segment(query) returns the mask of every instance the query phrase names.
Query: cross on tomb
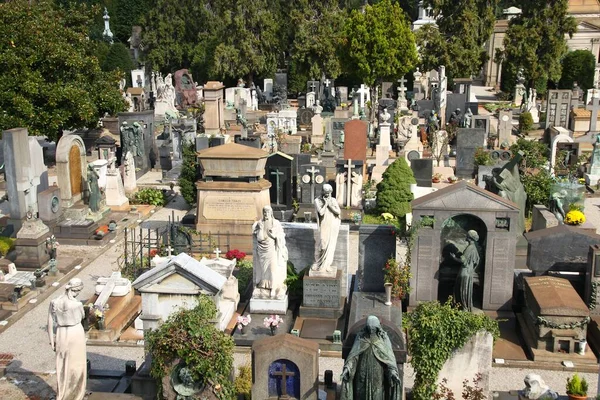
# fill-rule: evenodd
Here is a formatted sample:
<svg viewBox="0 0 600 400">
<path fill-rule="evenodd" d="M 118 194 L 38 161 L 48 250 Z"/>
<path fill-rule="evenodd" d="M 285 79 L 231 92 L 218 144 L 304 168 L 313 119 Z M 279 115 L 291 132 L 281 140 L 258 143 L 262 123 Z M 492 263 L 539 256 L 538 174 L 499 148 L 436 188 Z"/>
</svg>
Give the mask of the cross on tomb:
<svg viewBox="0 0 600 400">
<path fill-rule="evenodd" d="M 600 109 L 600 99 L 593 95 L 590 103 L 586 105 L 586 110 L 591 111 L 590 127 L 589 130 L 591 132 L 595 132 L 596 130 L 597 120 L 598 116 L 598 112 Z"/>
<path fill-rule="evenodd" d="M 167 251 L 168 257 L 171 257 L 172 256 L 172 252 L 174 249 L 170 246 L 168 246 L 165 250 Z"/>
<path fill-rule="evenodd" d="M 407 83 L 407 81 L 403 76 L 402 78 L 397 80 L 397 82 L 401 85 L 398 87 L 397 88 L 400 94 L 400 96 L 403 100 L 405 97 L 405 93 L 407 88 L 405 87 L 405 83 Z"/>
<path fill-rule="evenodd" d="M 276 184 L 276 204 L 279 205 L 283 202 L 281 198 L 282 191 L 280 185 L 280 176 L 285 174 L 282 172 L 277 168 L 275 170 L 271 171 L 271 173 L 270 174 L 275 176 Z"/>
<path fill-rule="evenodd" d="M 314 199 L 315 197 L 315 191 L 314 187 L 315 181 L 315 173 L 321 172 L 320 171 L 320 170 L 315 168 L 314 164 L 311 168 L 312 169 L 307 169 L 307 172 L 311 174 L 311 178 L 310 182 L 311 188 L 311 199 Z"/>
<path fill-rule="evenodd" d="M 329 86 L 331 82 L 329 79 L 326 79 L 324 82 L 324 83 L 326 87 L 330 87 Z"/>
<path fill-rule="evenodd" d="M 313 81 L 312 80 L 310 84 L 309 88 L 310 87 L 312 92 L 315 92 L 316 86 L 315 82 Z"/>
<path fill-rule="evenodd" d="M 212 252 L 216 254 L 216 258 L 219 259 L 220 257 L 220 255 L 222 252 L 218 247 Z"/>
<path fill-rule="evenodd" d="M 281 377 L 281 395 L 280 399 L 287 399 L 291 398 L 287 395 L 287 378 L 295 376 L 294 372 L 287 371 L 286 365 L 285 364 L 281 364 L 281 370 L 279 371 L 273 372 L 273 375 L 277 377 Z"/>
<path fill-rule="evenodd" d="M 126 286 L 130 284 L 129 280 L 121 277 L 121 272 L 117 271 L 112 273 L 110 277 L 102 277 L 98 278 L 97 283 L 100 284 L 105 284 L 104 288 L 103 288 L 94 304 L 96 306 L 100 307 L 104 307 L 109 298 L 117 286 Z"/>
<path fill-rule="evenodd" d="M 351 204 L 351 192 L 352 194 L 351 187 L 352 183 L 351 176 L 353 166 L 352 165 L 352 160 L 348 158 L 348 161 L 346 165 L 344 165 L 344 168 L 347 169 L 346 193 L 346 200 L 344 206 L 350 206 Z"/>
</svg>

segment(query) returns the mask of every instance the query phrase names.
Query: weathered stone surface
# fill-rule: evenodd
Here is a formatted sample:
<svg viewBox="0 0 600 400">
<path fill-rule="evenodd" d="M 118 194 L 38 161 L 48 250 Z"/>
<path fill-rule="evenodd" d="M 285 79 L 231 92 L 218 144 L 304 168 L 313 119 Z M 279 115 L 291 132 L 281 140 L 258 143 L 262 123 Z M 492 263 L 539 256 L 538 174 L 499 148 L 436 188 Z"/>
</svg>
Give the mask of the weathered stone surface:
<svg viewBox="0 0 600 400">
<path fill-rule="evenodd" d="M 393 226 L 379 225 L 370 225 L 364 224 L 359 226 L 359 264 L 356 278 L 359 292 L 384 292 L 384 269 L 387 259 L 396 257 L 396 239 Z"/>
<path fill-rule="evenodd" d="M 485 145 L 486 133 L 484 129 L 477 129 L 459 128 L 457 134 L 457 144 L 456 167 L 456 177 L 470 179 L 475 175 L 476 167 L 474 160 L 474 155 L 477 148 L 483 148 Z"/>
</svg>

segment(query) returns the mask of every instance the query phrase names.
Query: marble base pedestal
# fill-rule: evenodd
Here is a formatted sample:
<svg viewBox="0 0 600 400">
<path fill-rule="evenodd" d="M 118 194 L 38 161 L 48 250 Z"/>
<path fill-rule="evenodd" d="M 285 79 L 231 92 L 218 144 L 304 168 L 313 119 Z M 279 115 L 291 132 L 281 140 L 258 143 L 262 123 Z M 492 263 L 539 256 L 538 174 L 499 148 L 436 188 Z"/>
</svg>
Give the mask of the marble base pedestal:
<svg viewBox="0 0 600 400">
<path fill-rule="evenodd" d="M 584 176 L 586 185 L 587 185 L 595 189 L 598 188 L 599 183 L 600 179 L 600 175 L 596 174 L 591 174 L 586 173 Z"/>
<path fill-rule="evenodd" d="M 283 299 L 273 299 L 251 298 L 250 303 L 250 314 L 286 314 L 288 306 L 288 297 L 287 293 Z"/>
<path fill-rule="evenodd" d="M 50 255 L 46 250 L 46 240 L 51 234 L 48 227 L 39 219 L 29 220 L 24 222 L 22 227 L 17 234 L 17 238 L 15 242 L 15 249 L 10 258 L 15 264 L 19 270 L 34 270 L 42 267 L 50 259 Z"/>
<path fill-rule="evenodd" d="M 303 301 L 299 313 L 301 317 L 308 318 L 322 318 L 337 319 L 343 314 L 344 304 L 344 299 L 341 284 L 341 270 L 336 270 L 336 276 L 314 276 L 311 270 L 311 275 L 303 278 Z"/>
</svg>

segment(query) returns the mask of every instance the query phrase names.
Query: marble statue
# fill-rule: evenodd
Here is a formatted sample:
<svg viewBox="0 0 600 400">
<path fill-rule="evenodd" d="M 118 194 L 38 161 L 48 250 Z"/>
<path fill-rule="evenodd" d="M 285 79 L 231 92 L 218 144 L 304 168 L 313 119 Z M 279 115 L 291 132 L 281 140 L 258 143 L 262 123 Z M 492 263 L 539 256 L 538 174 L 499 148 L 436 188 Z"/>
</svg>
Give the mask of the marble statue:
<svg viewBox="0 0 600 400">
<path fill-rule="evenodd" d="M 125 96 L 125 100 L 127 104 L 127 111 L 129 112 L 133 112 L 134 110 L 134 103 L 131 97 L 131 95 L 130 93 L 126 93 Z"/>
<path fill-rule="evenodd" d="M 316 271 L 332 272 L 331 264 L 332 265 L 338 237 L 341 221 L 340 216 L 341 212 L 340 207 L 337 201 L 332 195 L 333 190 L 332 186 L 328 184 L 323 185 L 322 195 L 314 200 L 315 207 L 319 229 L 319 236 L 317 245 L 318 251 L 317 261 L 311 266 L 311 270 Z"/>
<path fill-rule="evenodd" d="M 315 115 L 320 114 L 322 113 L 323 109 L 324 108 L 320 105 L 320 101 L 317 99 L 313 108 Z"/>
<path fill-rule="evenodd" d="M 525 389 L 519 393 L 523 398 L 531 400 L 544 399 L 557 399 L 558 395 L 556 391 L 551 390 L 549 386 L 543 380 L 540 375 L 532 373 L 533 374 L 528 374 L 524 379 Z"/>
<path fill-rule="evenodd" d="M 387 108 L 384 108 L 383 113 L 380 115 L 381 123 L 390 123 L 388 122 L 391 116 L 388 111 Z"/>
<path fill-rule="evenodd" d="M 434 110 L 431 110 L 429 115 L 427 119 L 427 134 L 430 136 L 434 134 L 435 132 L 439 130 L 439 121 L 436 114 Z"/>
<path fill-rule="evenodd" d="M 386 332 L 382 328 L 378 317 L 370 315 L 367 319 L 366 327 L 357 334 L 352 348 L 345 362 L 341 378 L 342 383 L 341 400 L 402 400 L 402 384 L 391 343 Z"/>
<path fill-rule="evenodd" d="M 88 168 L 87 178 L 89 194 L 89 207 L 91 212 L 95 213 L 100 210 L 100 203 L 101 195 L 99 186 L 98 181 L 99 177 L 92 165 L 89 165 Z"/>
<path fill-rule="evenodd" d="M 460 108 L 457 108 L 456 110 L 452 112 L 449 119 L 449 123 L 454 125 L 459 126 L 462 118 L 461 117 L 461 112 Z"/>
<path fill-rule="evenodd" d="M 462 120 L 462 127 L 465 128 L 470 128 L 473 115 L 473 114 L 470 108 L 467 108 L 467 109 Z"/>
<path fill-rule="evenodd" d="M 463 310 L 472 311 L 473 303 L 473 279 L 475 272 L 479 265 L 480 261 L 480 257 L 479 250 L 476 243 L 479 241 L 479 234 L 474 230 L 469 230 L 467 233 L 467 246 L 461 254 L 450 253 L 450 256 L 456 261 L 462 264 L 462 266 L 457 278 L 455 285 L 455 293 L 462 306 Z"/>
<path fill-rule="evenodd" d="M 281 223 L 273 217 L 273 212 L 270 206 L 263 207 L 263 217 L 260 221 L 255 222 L 252 229 L 255 240 L 254 257 L 254 280 L 255 288 L 253 293 L 253 297 L 258 298 L 265 298 L 280 299 L 285 297 L 287 287 L 284 282 L 287 276 L 287 270 L 288 252 L 286 246 L 285 235 Z"/>
<path fill-rule="evenodd" d="M 352 170 L 351 177 L 351 181 L 352 185 L 351 190 L 351 200 L 350 202 L 351 206 L 356 207 L 360 206 L 362 199 L 363 179 L 362 174 L 359 174 Z"/>
<path fill-rule="evenodd" d="M 84 286 L 80 278 L 72 278 L 65 287 L 65 293 L 57 298 L 51 301 L 49 308 L 47 329 L 50 345 L 56 354 L 57 390 L 56 400 L 82 400 L 86 394 L 87 372 L 86 341 L 85 333 L 81 323 L 85 315 L 82 303 L 76 299 Z"/>
</svg>

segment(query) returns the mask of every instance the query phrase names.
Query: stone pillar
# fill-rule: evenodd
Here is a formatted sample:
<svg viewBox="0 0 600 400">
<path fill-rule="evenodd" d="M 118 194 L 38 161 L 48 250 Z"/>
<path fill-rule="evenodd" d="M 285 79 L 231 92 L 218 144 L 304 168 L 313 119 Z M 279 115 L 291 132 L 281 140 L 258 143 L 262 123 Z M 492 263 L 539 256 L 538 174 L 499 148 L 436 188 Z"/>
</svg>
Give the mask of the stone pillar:
<svg viewBox="0 0 600 400">
<path fill-rule="evenodd" d="M 221 82 L 215 81 L 209 81 L 204 86 L 204 92 L 205 112 L 204 116 L 205 124 L 205 133 L 209 135 L 220 133 L 220 129 L 224 126 L 224 116 L 223 93 L 224 86 Z"/>
</svg>

